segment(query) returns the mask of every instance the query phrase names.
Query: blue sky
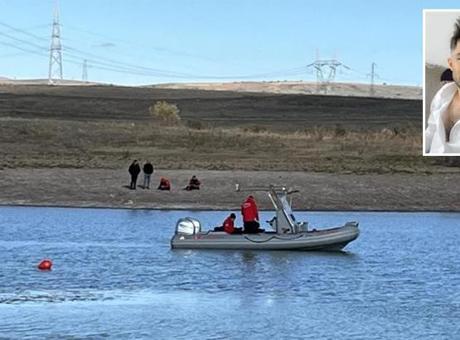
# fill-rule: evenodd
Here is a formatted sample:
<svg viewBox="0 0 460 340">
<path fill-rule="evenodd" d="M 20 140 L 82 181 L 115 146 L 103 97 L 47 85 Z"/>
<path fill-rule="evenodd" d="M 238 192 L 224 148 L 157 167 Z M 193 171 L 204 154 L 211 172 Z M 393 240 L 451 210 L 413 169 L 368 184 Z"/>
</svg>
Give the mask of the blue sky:
<svg viewBox="0 0 460 340">
<path fill-rule="evenodd" d="M 267 80 L 315 80 L 313 69 L 304 67 L 316 59 L 317 50 L 321 59 L 336 58 L 352 69 L 338 71 L 337 81 L 368 82 L 372 61 L 377 64 L 378 82 L 417 85 L 422 83 L 422 8 L 460 8 L 459 1 L 368 1 L 250 0 L 176 0 L 59 0 L 63 56 L 64 78 L 81 80 L 83 59 L 88 59 L 88 80 L 122 84 L 149 84 L 165 82 Z M 48 78 L 48 58 L 54 0 L 0 0 L 0 76 L 15 78 Z"/>
</svg>

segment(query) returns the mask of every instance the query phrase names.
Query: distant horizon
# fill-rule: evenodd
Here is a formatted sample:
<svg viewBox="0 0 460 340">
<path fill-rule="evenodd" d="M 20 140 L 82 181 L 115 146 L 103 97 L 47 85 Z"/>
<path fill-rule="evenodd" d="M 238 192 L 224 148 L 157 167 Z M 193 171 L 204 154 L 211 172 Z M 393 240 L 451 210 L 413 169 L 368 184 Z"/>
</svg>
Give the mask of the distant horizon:
<svg viewBox="0 0 460 340">
<path fill-rule="evenodd" d="M 59 85 L 59 82 L 70 82 L 94 84 L 135 87 L 150 86 L 176 84 L 180 85 L 195 84 L 223 84 L 246 83 L 294 83 L 317 84 L 317 80 L 297 80 L 293 79 L 285 80 L 233 80 L 221 81 L 217 80 L 203 81 L 199 80 L 195 81 L 175 81 L 152 83 L 124 84 L 90 80 L 86 81 L 78 79 L 68 79 L 64 78 L 55 80 L 55 85 Z M 28 81 L 39 81 L 48 82 L 48 78 L 11 78 L 0 75 L 0 80 L 15 81 L 21 82 Z M 374 86 L 389 86 L 422 88 L 422 85 L 384 83 L 375 83 Z M 334 81 L 328 85 L 341 84 L 354 84 L 366 86 L 371 86 L 370 82 L 348 81 Z"/>
</svg>

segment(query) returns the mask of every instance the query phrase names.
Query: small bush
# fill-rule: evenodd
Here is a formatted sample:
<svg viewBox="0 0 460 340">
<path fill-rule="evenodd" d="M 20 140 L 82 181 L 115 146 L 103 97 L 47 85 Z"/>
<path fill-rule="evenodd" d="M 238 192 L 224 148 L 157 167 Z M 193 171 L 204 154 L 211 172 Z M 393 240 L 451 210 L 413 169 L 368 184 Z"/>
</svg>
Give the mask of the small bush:
<svg viewBox="0 0 460 340">
<path fill-rule="evenodd" d="M 166 125 L 178 125 L 180 122 L 179 109 L 176 104 L 171 104 L 165 101 L 158 101 L 152 106 L 150 106 L 149 110 L 154 119 Z"/>
<path fill-rule="evenodd" d="M 263 126 L 262 126 L 255 125 L 251 126 L 244 128 L 244 131 L 247 132 L 258 133 L 262 133 L 267 131 L 267 128 Z"/>
<path fill-rule="evenodd" d="M 200 130 L 204 129 L 209 128 L 209 126 L 203 122 L 199 120 L 190 120 L 186 121 L 186 126 L 191 129 Z"/>
<path fill-rule="evenodd" d="M 341 125 L 339 124 L 338 123 L 335 127 L 334 133 L 336 137 L 340 137 L 345 136 L 347 132 L 345 128 Z"/>
</svg>

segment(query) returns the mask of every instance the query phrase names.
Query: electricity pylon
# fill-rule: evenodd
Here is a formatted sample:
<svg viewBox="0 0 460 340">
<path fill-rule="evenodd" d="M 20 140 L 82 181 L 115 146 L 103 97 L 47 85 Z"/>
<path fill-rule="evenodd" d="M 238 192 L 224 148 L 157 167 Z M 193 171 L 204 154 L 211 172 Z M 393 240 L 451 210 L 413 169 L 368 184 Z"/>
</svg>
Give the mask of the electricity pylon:
<svg viewBox="0 0 460 340">
<path fill-rule="evenodd" d="M 371 80 L 370 87 L 370 96 L 374 96 L 375 94 L 375 88 L 374 86 L 375 82 L 375 78 L 379 76 L 375 73 L 375 70 L 376 66 L 377 66 L 375 62 L 372 62 L 371 67 L 371 73 L 367 75 L 370 76 L 370 82 Z"/>
<path fill-rule="evenodd" d="M 49 75 L 48 80 L 49 84 L 53 84 L 55 79 L 63 80 L 62 59 L 62 47 L 60 38 L 59 10 L 57 0 L 55 4 L 53 23 L 50 48 L 49 69 Z"/>
<path fill-rule="evenodd" d="M 87 60 L 85 59 L 84 59 L 82 67 L 82 81 L 87 82 L 88 80 L 87 64 Z"/>
<path fill-rule="evenodd" d="M 335 79 L 336 71 L 342 67 L 346 69 L 351 69 L 345 65 L 341 62 L 336 59 L 319 59 L 317 56 L 317 60 L 307 66 L 307 68 L 311 67 L 316 70 L 317 86 L 317 93 L 323 92 L 327 95 L 328 87 Z"/>
</svg>

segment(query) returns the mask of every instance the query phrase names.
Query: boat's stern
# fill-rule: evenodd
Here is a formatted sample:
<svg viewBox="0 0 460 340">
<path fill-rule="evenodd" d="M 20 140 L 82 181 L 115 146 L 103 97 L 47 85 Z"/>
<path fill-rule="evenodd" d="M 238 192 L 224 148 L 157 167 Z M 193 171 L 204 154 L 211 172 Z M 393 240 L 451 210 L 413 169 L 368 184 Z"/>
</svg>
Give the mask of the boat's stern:
<svg viewBox="0 0 460 340">
<path fill-rule="evenodd" d="M 201 224 L 199 220 L 189 217 L 184 217 L 186 218 L 181 218 L 177 221 L 174 234 L 170 242 L 171 248 L 175 248 L 178 242 L 187 238 L 188 237 L 195 235 L 201 232 Z"/>
</svg>

